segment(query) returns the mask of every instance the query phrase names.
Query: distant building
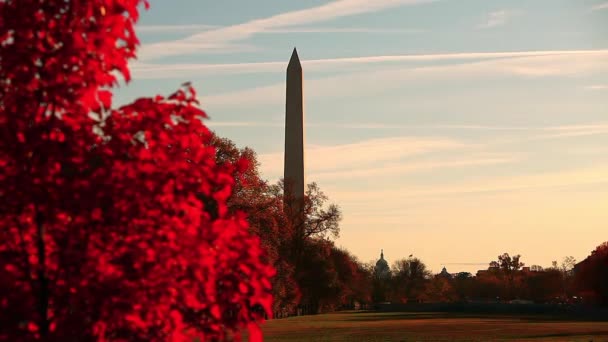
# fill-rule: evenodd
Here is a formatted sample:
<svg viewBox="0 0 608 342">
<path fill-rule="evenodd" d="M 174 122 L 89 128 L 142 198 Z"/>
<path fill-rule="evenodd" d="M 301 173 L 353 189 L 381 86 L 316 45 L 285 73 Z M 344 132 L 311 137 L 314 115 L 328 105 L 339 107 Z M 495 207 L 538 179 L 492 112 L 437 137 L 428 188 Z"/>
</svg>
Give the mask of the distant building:
<svg viewBox="0 0 608 342">
<path fill-rule="evenodd" d="M 449 279 L 453 278 L 453 275 L 448 272 L 446 268 L 447 267 L 443 267 L 442 271 L 438 275 Z"/>
<path fill-rule="evenodd" d="M 381 250 L 381 253 L 380 258 L 376 263 L 374 270 L 374 274 L 379 278 L 384 279 L 386 279 L 390 277 L 390 269 L 387 262 L 384 258 L 383 250 Z"/>
</svg>

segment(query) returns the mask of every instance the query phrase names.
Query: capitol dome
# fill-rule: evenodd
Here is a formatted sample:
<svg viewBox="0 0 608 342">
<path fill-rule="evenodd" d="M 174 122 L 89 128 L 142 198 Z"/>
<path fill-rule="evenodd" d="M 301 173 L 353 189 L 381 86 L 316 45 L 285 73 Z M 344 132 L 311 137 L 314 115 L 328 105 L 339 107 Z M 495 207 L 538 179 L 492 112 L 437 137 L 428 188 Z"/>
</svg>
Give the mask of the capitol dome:
<svg viewBox="0 0 608 342">
<path fill-rule="evenodd" d="M 390 269 L 388 265 L 388 262 L 384 259 L 383 250 L 381 250 L 381 253 L 380 258 L 376 263 L 374 270 L 374 273 L 379 277 L 383 278 L 387 278 L 390 274 Z"/>
</svg>

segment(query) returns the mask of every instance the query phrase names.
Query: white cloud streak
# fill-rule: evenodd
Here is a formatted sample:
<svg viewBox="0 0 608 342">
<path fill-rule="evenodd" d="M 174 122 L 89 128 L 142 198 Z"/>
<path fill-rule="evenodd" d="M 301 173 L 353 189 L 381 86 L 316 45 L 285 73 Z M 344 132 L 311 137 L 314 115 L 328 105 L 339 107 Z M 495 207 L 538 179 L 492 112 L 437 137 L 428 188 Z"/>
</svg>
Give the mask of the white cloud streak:
<svg viewBox="0 0 608 342">
<path fill-rule="evenodd" d="M 539 55 L 526 57 L 507 58 L 448 65 L 413 67 L 388 67 L 381 70 L 343 74 L 324 78 L 313 79 L 306 82 L 307 98 L 312 99 L 350 97 L 362 95 L 369 96 L 402 86 L 406 82 L 415 82 L 419 84 L 457 79 L 479 79 L 512 76 L 527 78 L 554 77 L 570 77 L 595 74 L 608 71 L 608 50 L 598 50 L 576 53 Z M 202 96 L 203 107 L 245 107 L 254 105 L 275 104 L 284 103 L 284 82 L 277 84 L 225 93 Z"/>
<path fill-rule="evenodd" d="M 585 89 L 590 90 L 608 90 L 608 84 L 598 84 L 594 85 L 586 86 Z"/>
<path fill-rule="evenodd" d="M 600 3 L 592 7 L 591 10 L 594 11 L 604 10 L 608 9 L 608 2 L 602 2 L 604 3 Z"/>
<path fill-rule="evenodd" d="M 518 159 L 514 156 L 480 151 L 478 146 L 446 138 L 418 137 L 395 137 L 393 138 L 372 139 L 354 143 L 326 146 L 311 146 L 306 149 L 307 174 L 311 179 L 318 181 L 373 178 L 391 175 L 401 175 L 409 173 L 430 170 L 511 163 Z M 281 177 L 283 165 L 283 153 L 260 154 L 261 172 L 265 177 L 275 180 Z M 467 157 L 445 157 L 439 158 L 437 154 L 451 151 L 467 151 Z M 412 158 L 433 156 L 431 160 L 416 160 Z"/>
<path fill-rule="evenodd" d="M 292 28 L 286 28 L 265 30 L 258 33 L 284 34 L 289 33 L 360 33 L 383 34 L 417 34 L 426 32 L 426 30 L 418 29 L 401 29 L 379 28 L 355 27 L 346 27 L 342 28 L 338 27 L 296 27 Z"/>
<path fill-rule="evenodd" d="M 248 122 L 240 121 L 224 122 L 220 121 L 206 120 L 205 125 L 212 127 L 284 127 L 284 123 L 272 122 Z"/>
<path fill-rule="evenodd" d="M 509 10 L 499 10 L 501 11 L 496 11 L 489 13 L 486 17 L 483 22 L 478 25 L 477 28 L 482 29 L 487 29 L 505 25 L 505 24 L 520 12 Z"/>
<path fill-rule="evenodd" d="M 538 127 L 528 126 L 499 126 L 477 125 L 447 124 L 418 124 L 414 125 L 406 124 L 390 124 L 377 122 L 357 123 L 306 123 L 306 127 L 315 128 L 342 129 L 363 129 L 368 130 L 372 129 L 385 130 L 393 129 L 406 130 L 418 130 L 422 129 L 433 130 L 450 130 L 483 131 L 528 132 L 536 134 L 533 139 L 543 139 L 592 135 L 608 133 L 608 123 L 594 123 L 575 125 L 542 126 Z M 234 122 L 209 120 L 204 123 L 210 127 L 284 127 L 284 122 L 258 122 L 232 121 Z"/>
<path fill-rule="evenodd" d="M 147 60 L 162 57 L 195 53 L 204 51 L 222 46 L 229 46 L 234 42 L 241 41 L 261 32 L 327 21 L 337 18 L 375 12 L 400 6 L 413 5 L 432 2 L 437 0 L 336 0 L 316 7 L 284 13 L 261 19 L 257 19 L 244 23 L 210 30 L 194 34 L 186 38 L 178 40 L 156 43 L 145 45 L 139 50 L 139 60 Z"/>
<path fill-rule="evenodd" d="M 184 33 L 202 31 L 219 28 L 220 26 L 215 25 L 195 24 L 190 24 L 186 25 L 137 25 L 135 28 L 138 33 L 176 33 L 174 32 Z"/>
<path fill-rule="evenodd" d="M 573 125 L 553 127 L 548 129 L 551 133 L 539 136 L 536 138 L 542 140 L 545 139 L 563 138 L 574 137 L 586 136 L 599 135 L 603 135 L 608 134 L 608 124 L 604 123 L 605 124 L 597 123 L 599 124 L 579 125 Z"/>
<path fill-rule="evenodd" d="M 290 28 L 267 29 L 257 32 L 260 34 L 276 34 L 299 33 L 359 33 L 382 34 L 416 34 L 426 32 L 426 30 L 418 29 L 400 29 L 382 28 L 360 27 L 288 27 Z M 216 29 L 225 28 L 225 26 L 198 24 L 190 24 L 186 25 L 141 25 L 136 27 L 137 32 L 142 33 L 188 33 L 208 31 L 212 29 Z"/>
<path fill-rule="evenodd" d="M 369 179 L 373 177 L 382 177 L 399 175 L 400 176 L 410 173 L 443 169 L 461 168 L 465 167 L 513 163 L 520 160 L 513 156 L 499 155 L 481 156 L 468 156 L 463 158 L 427 161 L 406 161 L 390 163 L 386 163 L 382 166 L 357 169 L 355 168 L 347 170 L 311 172 L 310 177 L 316 181 L 355 179 Z"/>
<path fill-rule="evenodd" d="M 564 58 L 569 57 L 573 59 L 577 57 L 591 59 L 601 57 L 608 57 L 608 50 L 552 50 L 548 51 L 487 52 L 473 52 L 438 54 L 404 55 L 371 56 L 302 60 L 303 66 L 307 72 L 316 72 L 330 70 L 348 66 L 390 63 L 453 61 L 465 61 L 491 59 L 501 59 L 525 57 L 544 57 L 547 61 L 551 62 L 553 58 Z M 230 74 L 284 72 L 286 61 L 274 61 L 272 62 L 213 64 L 160 64 L 136 62 L 131 65 L 132 73 L 136 79 L 158 79 L 203 76 L 218 74 Z M 539 74 L 556 71 L 555 68 L 550 70 L 544 70 L 540 69 L 535 73 Z M 521 66 L 520 72 L 527 71 Z"/>
<path fill-rule="evenodd" d="M 390 137 L 392 138 L 373 139 L 354 143 L 331 146 L 310 146 L 306 149 L 307 169 L 311 173 L 358 168 L 367 165 L 376 165 L 418 155 L 426 154 L 434 152 L 452 150 L 462 148 L 468 145 L 458 141 L 442 138 Z M 259 158 L 263 174 L 277 176 L 283 168 L 283 153 L 278 153 L 260 154 Z"/>
<path fill-rule="evenodd" d="M 316 181 L 327 181 L 351 179 L 380 179 L 388 175 L 401 175 L 432 170 L 515 163 L 522 160 L 521 156 L 513 153 L 495 152 L 490 151 L 506 142 L 500 140 L 487 142 L 483 145 L 472 144 L 445 137 L 409 137 L 408 136 L 366 140 L 354 143 L 325 146 L 309 146 L 306 150 L 307 175 Z M 531 136 L 527 138 L 520 138 L 509 141 L 507 143 L 520 143 L 524 141 L 555 139 L 602 134 L 608 134 L 608 123 L 535 127 L 468 126 L 454 125 L 429 125 L 425 127 L 440 127 L 457 129 L 494 130 L 521 130 L 530 131 Z M 283 165 L 283 152 L 260 154 L 261 172 L 266 178 L 275 180 L 281 177 Z"/>
<path fill-rule="evenodd" d="M 562 171 L 553 171 L 541 173 L 507 177 L 499 177 L 476 181 L 471 181 L 453 185 L 427 186 L 410 185 L 399 188 L 363 191 L 358 190 L 352 191 L 347 191 L 329 187 L 327 191 L 331 193 L 334 198 L 344 204 L 373 203 L 380 201 L 398 203 L 411 198 L 443 198 L 447 196 L 454 196 L 471 195 L 502 192 L 507 192 L 578 186 L 593 184 L 608 184 L 608 165 L 599 165 L 596 167 Z"/>
</svg>

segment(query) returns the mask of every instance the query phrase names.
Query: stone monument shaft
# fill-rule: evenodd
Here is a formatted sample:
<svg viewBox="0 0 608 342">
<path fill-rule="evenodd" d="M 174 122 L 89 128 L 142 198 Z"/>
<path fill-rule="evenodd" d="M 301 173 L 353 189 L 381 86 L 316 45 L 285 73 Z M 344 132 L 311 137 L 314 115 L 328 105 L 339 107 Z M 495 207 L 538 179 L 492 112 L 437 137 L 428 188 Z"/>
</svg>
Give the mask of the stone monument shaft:
<svg viewBox="0 0 608 342">
<path fill-rule="evenodd" d="M 304 114 L 303 91 L 303 76 L 302 69 L 296 49 L 294 48 L 292 55 L 287 68 L 286 79 L 286 110 L 284 164 L 284 170 L 285 192 L 286 196 L 291 195 L 293 199 L 299 200 L 304 197 L 305 188 L 304 167 Z"/>
</svg>

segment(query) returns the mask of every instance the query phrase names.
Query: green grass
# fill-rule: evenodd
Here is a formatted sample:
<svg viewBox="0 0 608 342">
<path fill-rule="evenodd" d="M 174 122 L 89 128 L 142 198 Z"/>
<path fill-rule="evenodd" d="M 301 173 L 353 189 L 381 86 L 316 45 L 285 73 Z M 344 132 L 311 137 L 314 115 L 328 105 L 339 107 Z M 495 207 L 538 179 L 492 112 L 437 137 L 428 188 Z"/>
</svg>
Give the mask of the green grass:
<svg viewBox="0 0 608 342">
<path fill-rule="evenodd" d="M 577 321 L 538 316 L 519 316 L 473 315 L 437 313 L 380 313 L 358 312 L 342 312 L 338 313 L 310 316 L 302 316 L 268 321 L 261 325 L 266 341 L 355 341 L 359 342 L 384 341 L 584 341 L 608 341 L 608 322 Z"/>
</svg>

